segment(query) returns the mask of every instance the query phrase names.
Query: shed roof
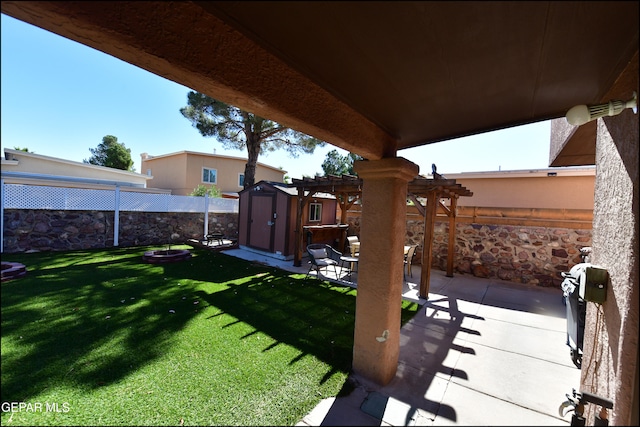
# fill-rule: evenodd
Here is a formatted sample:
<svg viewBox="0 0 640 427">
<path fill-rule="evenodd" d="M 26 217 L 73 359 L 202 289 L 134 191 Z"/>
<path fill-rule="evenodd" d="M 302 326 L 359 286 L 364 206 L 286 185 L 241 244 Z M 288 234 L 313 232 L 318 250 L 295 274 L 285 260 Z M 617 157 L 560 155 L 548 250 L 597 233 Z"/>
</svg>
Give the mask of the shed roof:
<svg viewBox="0 0 640 427">
<path fill-rule="evenodd" d="M 272 181 L 262 180 L 253 185 L 243 189 L 238 193 L 240 194 L 251 190 L 264 185 L 267 185 L 274 188 L 274 189 L 285 193 L 291 196 L 298 196 L 298 191 L 297 187 L 291 184 L 284 183 Z M 328 198 L 333 199 L 336 197 L 334 195 L 328 192 L 316 192 L 313 197 L 322 198 Z"/>
</svg>

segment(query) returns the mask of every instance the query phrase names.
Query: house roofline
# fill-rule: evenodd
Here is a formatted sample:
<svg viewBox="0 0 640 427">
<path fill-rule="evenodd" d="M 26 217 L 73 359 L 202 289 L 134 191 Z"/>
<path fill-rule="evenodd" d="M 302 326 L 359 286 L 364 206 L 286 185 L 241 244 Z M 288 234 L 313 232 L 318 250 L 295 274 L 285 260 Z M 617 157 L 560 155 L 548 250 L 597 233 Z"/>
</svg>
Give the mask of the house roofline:
<svg viewBox="0 0 640 427">
<path fill-rule="evenodd" d="M 1 174 L 2 179 L 6 179 L 20 181 L 51 182 L 74 183 L 104 185 L 122 187 L 128 187 L 141 189 L 146 188 L 143 184 L 137 184 L 126 181 L 122 181 L 84 177 L 64 176 L 60 175 L 42 174 L 26 172 L 10 171 L 2 171 Z"/>
<path fill-rule="evenodd" d="M 221 155 L 210 153 L 197 152 L 189 150 L 182 150 L 180 151 L 158 155 L 150 155 L 147 153 L 141 153 L 141 161 L 145 161 L 154 160 L 154 159 L 171 157 L 183 154 L 190 154 L 202 156 L 213 157 L 222 159 L 241 160 L 245 162 L 248 160 L 244 157 L 240 157 L 225 155 Z M 286 170 L 260 162 L 257 162 L 257 165 L 271 169 L 280 172 L 284 174 L 289 173 Z"/>
<path fill-rule="evenodd" d="M 443 178 L 451 179 L 490 178 L 521 178 L 540 177 L 563 176 L 595 176 L 595 166 L 589 166 L 585 167 L 564 167 L 537 169 L 512 170 L 498 171 L 465 172 L 463 173 L 442 173 Z M 432 177 L 432 174 L 428 174 L 427 177 Z"/>
<path fill-rule="evenodd" d="M 81 166 L 90 169 L 105 171 L 116 174 L 125 175 L 130 177 L 143 178 L 146 180 L 152 179 L 153 177 L 134 172 L 127 171 L 115 168 L 108 167 L 89 164 L 90 163 L 78 162 L 54 157 L 17 150 L 6 148 L 4 150 L 5 156 L 2 162 L 6 164 L 18 164 L 16 163 L 7 163 L 15 161 L 12 157 L 15 155 L 34 158 L 37 159 L 44 159 L 52 162 L 77 166 Z"/>
</svg>

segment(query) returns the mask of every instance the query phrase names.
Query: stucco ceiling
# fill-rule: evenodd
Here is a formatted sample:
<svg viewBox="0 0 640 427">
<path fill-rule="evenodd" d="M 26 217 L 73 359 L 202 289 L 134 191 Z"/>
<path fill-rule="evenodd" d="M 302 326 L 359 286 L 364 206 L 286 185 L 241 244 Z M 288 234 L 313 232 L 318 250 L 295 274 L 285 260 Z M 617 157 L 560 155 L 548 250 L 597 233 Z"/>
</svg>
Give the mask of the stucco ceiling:
<svg viewBox="0 0 640 427">
<path fill-rule="evenodd" d="M 396 155 L 397 150 L 473 134 L 561 117 L 574 105 L 599 103 L 608 95 L 638 49 L 638 1 L 573 2 L 313 2 L 2 2 L 2 12 L 85 44 L 211 96 L 295 128 L 370 159 Z M 629 97 L 637 85 L 637 77 L 618 90 L 620 97 Z"/>
</svg>

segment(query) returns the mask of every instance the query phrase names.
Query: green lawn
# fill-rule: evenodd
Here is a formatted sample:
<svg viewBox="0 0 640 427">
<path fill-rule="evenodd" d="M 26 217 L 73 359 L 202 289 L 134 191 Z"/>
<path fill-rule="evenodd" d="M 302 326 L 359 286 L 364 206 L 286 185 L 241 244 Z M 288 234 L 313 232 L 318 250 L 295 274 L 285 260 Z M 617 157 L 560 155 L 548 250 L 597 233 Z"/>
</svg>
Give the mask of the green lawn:
<svg viewBox="0 0 640 427">
<path fill-rule="evenodd" d="M 2 283 L 1 306 L 1 377 L 2 425 L 294 425 L 322 399 L 339 394 L 351 368 L 356 290 L 339 286 L 218 253 L 186 246 L 172 246 L 192 250 L 192 259 L 170 264 L 149 264 L 142 261 L 144 251 L 159 247 L 118 248 L 105 250 L 19 254 L 3 254 L 2 260 L 24 263 L 29 273 L 22 278 Z M 403 302 L 403 323 L 414 315 L 419 305 Z"/>
</svg>

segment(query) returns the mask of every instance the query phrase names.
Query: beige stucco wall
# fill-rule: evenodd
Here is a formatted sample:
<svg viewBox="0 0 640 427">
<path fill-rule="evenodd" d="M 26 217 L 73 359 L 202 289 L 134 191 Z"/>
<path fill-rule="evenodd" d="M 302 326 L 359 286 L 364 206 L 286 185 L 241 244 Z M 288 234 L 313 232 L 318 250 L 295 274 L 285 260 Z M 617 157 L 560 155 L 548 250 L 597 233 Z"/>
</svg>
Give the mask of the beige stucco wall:
<svg viewBox="0 0 640 427">
<path fill-rule="evenodd" d="M 610 425 L 635 425 L 638 415 L 638 362 L 639 306 L 640 295 L 638 275 L 639 265 L 639 181 L 639 136 L 638 116 L 628 110 L 617 116 L 598 120 L 596 150 L 596 161 L 598 172 L 596 179 L 593 230 L 592 257 L 591 262 L 608 270 L 610 278 L 605 303 L 587 302 L 581 378 L 581 389 L 612 400 L 614 404 L 613 412 L 610 416 Z M 589 405 L 587 419 L 592 421 L 597 405 Z"/>
<path fill-rule="evenodd" d="M 150 168 L 153 178 L 149 182 L 149 186 L 171 189 L 173 195 L 188 195 L 199 185 L 211 185 L 202 181 L 203 168 L 217 169 L 217 181 L 216 186 L 224 193 L 236 193 L 243 189 L 239 184 L 239 176 L 244 173 L 246 161 L 248 161 L 244 158 L 186 151 L 156 156 L 150 156 L 145 153 L 141 154 L 141 169 L 145 175 Z M 256 166 L 255 182 L 262 180 L 269 181 L 282 182 L 286 171 L 259 162 Z"/>
<path fill-rule="evenodd" d="M 451 179 L 455 179 L 457 183 L 467 188 L 473 192 L 473 197 L 459 197 L 458 206 L 496 207 L 552 209 L 593 209 L 594 198 L 595 167 L 582 167 L 580 168 L 553 168 L 537 170 L 528 170 L 448 174 L 444 177 Z"/>
<path fill-rule="evenodd" d="M 147 186 L 148 177 L 138 173 L 125 171 L 117 169 L 66 160 L 17 150 L 5 149 L 5 157 L 2 161 L 2 172 L 9 172 L 31 173 L 35 174 L 55 176 L 70 177 L 93 179 L 111 181 L 125 182 L 143 187 Z"/>
<path fill-rule="evenodd" d="M 184 152 L 169 156 L 159 156 L 145 159 L 144 152 L 141 157 L 141 173 L 152 176 L 149 182 L 149 186 L 171 189 L 172 194 L 182 195 L 187 194 L 192 191 L 195 186 L 191 188 L 188 192 L 184 192 L 187 187 L 185 170 L 187 166 L 187 156 Z"/>
</svg>

